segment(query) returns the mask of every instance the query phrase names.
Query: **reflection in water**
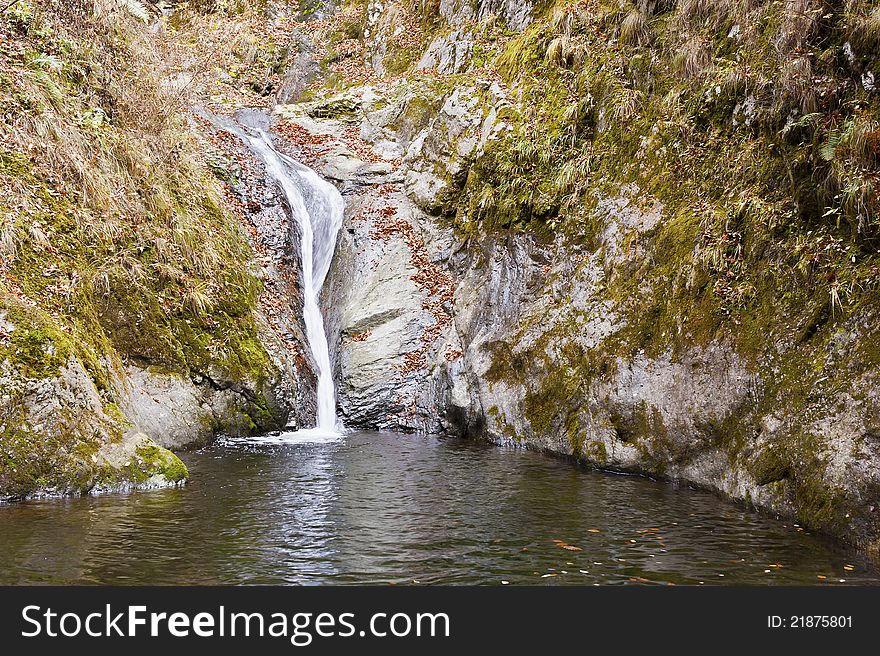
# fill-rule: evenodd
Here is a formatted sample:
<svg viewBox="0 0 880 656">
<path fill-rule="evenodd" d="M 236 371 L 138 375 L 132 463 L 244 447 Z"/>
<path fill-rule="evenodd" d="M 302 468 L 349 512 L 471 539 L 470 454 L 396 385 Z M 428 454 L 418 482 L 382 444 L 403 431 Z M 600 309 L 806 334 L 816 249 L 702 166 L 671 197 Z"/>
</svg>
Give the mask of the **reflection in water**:
<svg viewBox="0 0 880 656">
<path fill-rule="evenodd" d="M 792 525 L 747 512 L 705 493 L 638 478 L 589 472 L 563 460 L 461 440 L 373 433 L 353 433 L 336 440 L 269 439 L 231 440 L 185 457 L 194 479 L 186 488 L 144 493 L 13 504 L 0 507 L 0 583 L 218 584 L 223 583 L 501 583 L 581 584 L 645 582 L 687 584 L 879 583 L 877 572 L 855 555 L 829 545 Z"/>
</svg>

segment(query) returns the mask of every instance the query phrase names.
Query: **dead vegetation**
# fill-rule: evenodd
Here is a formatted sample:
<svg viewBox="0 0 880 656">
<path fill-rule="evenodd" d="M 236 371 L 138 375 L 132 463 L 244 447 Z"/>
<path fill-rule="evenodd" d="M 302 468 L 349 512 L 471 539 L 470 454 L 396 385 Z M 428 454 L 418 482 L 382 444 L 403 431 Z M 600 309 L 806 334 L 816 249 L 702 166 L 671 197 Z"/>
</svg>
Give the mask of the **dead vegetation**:
<svg viewBox="0 0 880 656">
<path fill-rule="evenodd" d="M 257 352 L 252 310 L 259 285 L 246 269 L 250 251 L 203 157 L 183 110 L 195 85 L 168 83 L 167 56 L 162 35 L 154 36 L 130 5 L 111 0 L 20 1 L 0 15 L 0 188 L 2 271 L 0 302 L 24 303 L 42 313 L 76 342 L 79 354 L 99 382 L 106 379 L 101 367 L 119 353 L 176 369 L 200 367 L 212 360 L 259 377 L 266 360 Z M 236 344 L 254 357 L 246 362 L 236 350 Z"/>
</svg>

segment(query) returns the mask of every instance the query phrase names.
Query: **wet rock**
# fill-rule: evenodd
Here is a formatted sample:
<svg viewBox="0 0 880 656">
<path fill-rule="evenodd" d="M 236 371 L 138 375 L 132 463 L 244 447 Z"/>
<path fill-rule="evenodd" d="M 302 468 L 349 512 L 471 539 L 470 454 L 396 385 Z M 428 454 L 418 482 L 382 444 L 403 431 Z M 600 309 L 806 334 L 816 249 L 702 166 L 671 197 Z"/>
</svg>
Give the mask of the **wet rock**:
<svg viewBox="0 0 880 656">
<path fill-rule="evenodd" d="M 245 435 L 271 428 L 286 421 L 286 413 L 282 407 L 271 406 L 266 396 L 280 385 L 280 380 L 270 381 L 262 385 L 255 382 L 224 379 L 215 371 L 212 377 L 201 376 L 198 381 L 175 373 L 161 373 L 144 370 L 130 365 L 125 368 L 124 392 L 118 405 L 129 421 L 141 432 L 151 436 L 157 444 L 167 448 L 175 449 L 195 446 L 207 443 L 219 433 L 230 435 Z M 282 419 L 273 419 L 273 413 L 284 413 Z"/>
<path fill-rule="evenodd" d="M 414 279 L 420 273 L 405 235 L 418 234 L 419 221 L 426 219 L 398 187 L 390 191 L 386 185 L 384 196 L 377 196 L 376 189 L 368 189 L 349 201 L 345 225 L 353 232 L 343 231 L 325 294 L 325 308 L 331 341 L 338 344 L 336 364 L 340 412 L 347 425 L 382 428 L 435 430 L 439 428 L 438 408 L 434 389 L 445 376 L 444 345 L 452 337 L 450 326 L 445 326 L 427 343 L 425 335 L 433 336 L 438 319 L 425 307 L 431 293 L 419 288 Z M 412 229 L 412 233 L 383 233 L 383 214 L 373 215 L 366 209 L 381 199 L 382 207 L 394 208 L 393 220 L 403 222 Z M 414 366 L 416 352 L 421 366 Z"/>
</svg>

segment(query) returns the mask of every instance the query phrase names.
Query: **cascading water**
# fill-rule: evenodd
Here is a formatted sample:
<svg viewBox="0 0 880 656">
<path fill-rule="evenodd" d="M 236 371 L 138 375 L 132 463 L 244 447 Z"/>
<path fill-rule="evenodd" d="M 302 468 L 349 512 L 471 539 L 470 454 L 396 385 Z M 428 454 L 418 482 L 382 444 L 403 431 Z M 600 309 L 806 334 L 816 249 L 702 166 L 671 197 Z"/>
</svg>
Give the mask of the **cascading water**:
<svg viewBox="0 0 880 656">
<path fill-rule="evenodd" d="M 275 180 L 287 198 L 291 212 L 301 229 L 301 255 L 303 275 L 302 283 L 304 299 L 303 315 L 307 339 L 317 367 L 317 416 L 315 429 L 298 432 L 322 436 L 338 435 L 343 428 L 336 415 L 336 398 L 328 344 L 323 317 L 319 303 L 320 294 L 334 254 L 338 233 L 343 221 L 344 202 L 336 187 L 322 178 L 310 168 L 278 152 L 274 147 L 268 134 L 257 126 L 243 131 L 236 131 L 265 164 L 267 173 Z"/>
</svg>

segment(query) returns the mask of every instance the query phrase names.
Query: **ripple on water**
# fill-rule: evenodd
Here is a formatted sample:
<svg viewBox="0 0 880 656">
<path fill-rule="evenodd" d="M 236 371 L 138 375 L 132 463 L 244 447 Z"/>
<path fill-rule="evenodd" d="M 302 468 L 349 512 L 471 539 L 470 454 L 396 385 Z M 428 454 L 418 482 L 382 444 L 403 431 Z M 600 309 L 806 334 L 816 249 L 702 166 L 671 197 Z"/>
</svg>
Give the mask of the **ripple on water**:
<svg viewBox="0 0 880 656">
<path fill-rule="evenodd" d="M 561 459 L 469 441 L 381 433 L 317 434 L 308 431 L 256 438 L 228 439 L 199 452 L 182 455 L 194 478 L 185 488 L 133 494 L 19 503 L 0 507 L 0 583 L 220 584 L 225 583 L 363 583 L 528 584 L 744 584 L 879 583 L 871 564 L 788 523 L 752 513 L 703 492 L 635 477 L 593 473 Z"/>
</svg>

